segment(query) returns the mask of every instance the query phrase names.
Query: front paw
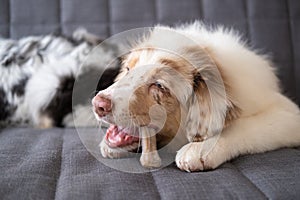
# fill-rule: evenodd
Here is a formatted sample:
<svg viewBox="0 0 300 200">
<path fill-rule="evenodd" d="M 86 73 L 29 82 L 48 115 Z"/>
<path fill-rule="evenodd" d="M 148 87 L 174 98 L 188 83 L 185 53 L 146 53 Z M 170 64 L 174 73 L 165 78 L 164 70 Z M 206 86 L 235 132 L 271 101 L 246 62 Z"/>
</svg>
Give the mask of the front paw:
<svg viewBox="0 0 300 200">
<path fill-rule="evenodd" d="M 142 154 L 140 160 L 140 162 L 143 167 L 150 168 L 157 168 L 161 166 L 161 157 L 160 159 L 159 155 L 157 151 L 151 151 L 153 152 L 143 153 Z"/>
<path fill-rule="evenodd" d="M 177 153 L 175 161 L 178 168 L 185 171 L 189 172 L 196 171 L 201 171 L 215 168 L 216 167 L 212 159 L 211 158 L 210 152 L 206 152 L 208 151 L 203 147 L 203 143 L 201 142 L 194 142 L 187 144 L 180 149 Z"/>
<path fill-rule="evenodd" d="M 43 115 L 39 117 L 39 121 L 37 123 L 37 128 L 42 129 L 48 129 L 53 127 L 54 126 L 54 122 L 53 119 L 52 119 L 49 117 L 45 115 Z"/>
<path fill-rule="evenodd" d="M 130 151 L 129 153 L 126 149 L 116 148 L 112 148 L 106 143 L 104 139 L 103 139 L 100 144 L 100 149 L 101 153 L 104 158 L 117 158 L 128 157 L 130 153 Z"/>
</svg>

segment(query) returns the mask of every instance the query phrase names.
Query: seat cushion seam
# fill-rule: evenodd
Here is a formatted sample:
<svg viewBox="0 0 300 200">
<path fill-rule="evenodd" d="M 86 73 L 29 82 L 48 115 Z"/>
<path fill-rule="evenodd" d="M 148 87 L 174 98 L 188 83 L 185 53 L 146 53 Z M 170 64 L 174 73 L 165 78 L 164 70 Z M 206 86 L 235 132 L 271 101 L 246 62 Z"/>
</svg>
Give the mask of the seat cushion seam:
<svg viewBox="0 0 300 200">
<path fill-rule="evenodd" d="M 62 167 L 62 159 L 63 149 L 64 141 L 64 137 L 65 129 L 61 135 L 61 143 L 59 151 L 60 151 L 60 160 L 58 160 L 58 161 L 60 165 L 59 171 L 58 175 L 56 179 L 55 191 L 54 195 L 54 199 L 58 199 L 57 196 L 58 187 L 61 175 Z"/>
<path fill-rule="evenodd" d="M 256 188 L 258 192 L 259 192 L 267 199 L 269 199 L 265 193 L 253 182 L 237 167 L 233 164 L 231 162 L 231 164 L 238 173 L 244 177 L 247 181 L 248 182 Z"/>
<path fill-rule="evenodd" d="M 161 195 L 156 182 L 155 177 L 154 177 L 152 172 L 150 172 L 152 178 L 155 186 L 155 188 L 159 197 L 159 199 L 163 199 L 161 197 Z"/>
</svg>

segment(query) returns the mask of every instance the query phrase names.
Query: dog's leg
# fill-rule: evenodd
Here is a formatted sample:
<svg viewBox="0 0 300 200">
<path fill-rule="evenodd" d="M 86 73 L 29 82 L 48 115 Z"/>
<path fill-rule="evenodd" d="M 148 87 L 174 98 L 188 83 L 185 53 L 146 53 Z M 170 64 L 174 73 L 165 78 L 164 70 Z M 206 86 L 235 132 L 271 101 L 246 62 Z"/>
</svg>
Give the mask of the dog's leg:
<svg viewBox="0 0 300 200">
<path fill-rule="evenodd" d="M 286 109 L 287 110 L 282 109 L 272 108 L 271 110 L 252 116 L 238 119 L 230 126 L 225 129 L 219 136 L 215 136 L 206 140 L 203 142 L 192 142 L 182 147 L 178 152 L 176 156 L 176 163 L 179 168 L 186 171 L 196 171 L 208 169 L 213 169 L 225 162 L 239 155 L 249 153 L 258 153 L 276 149 L 282 147 L 290 147 L 300 145 L 300 116 L 299 111 L 296 107 L 294 111 Z"/>
<path fill-rule="evenodd" d="M 157 151 L 157 148 L 155 131 L 151 129 L 145 128 L 141 128 L 142 144 L 142 154 L 140 160 L 142 166 L 149 168 L 156 168 L 161 166 L 161 160 Z"/>
</svg>

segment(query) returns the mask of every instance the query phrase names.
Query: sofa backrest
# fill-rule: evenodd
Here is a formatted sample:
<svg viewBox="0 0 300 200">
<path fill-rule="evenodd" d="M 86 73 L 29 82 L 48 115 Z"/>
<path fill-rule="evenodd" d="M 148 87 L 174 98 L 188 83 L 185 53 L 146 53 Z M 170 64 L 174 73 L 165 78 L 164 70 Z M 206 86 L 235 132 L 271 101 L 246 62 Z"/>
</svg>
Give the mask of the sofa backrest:
<svg viewBox="0 0 300 200">
<path fill-rule="evenodd" d="M 196 19 L 200 19 L 209 24 L 222 24 L 239 30 L 252 46 L 264 53 L 270 54 L 278 70 L 278 75 L 282 82 L 284 92 L 288 94 L 292 99 L 300 104 L 300 0 L 84 0 L 0 0 L 0 34 L 4 37 L 18 38 L 23 36 L 30 35 L 46 34 L 54 31 L 58 31 L 69 34 L 75 29 L 80 26 L 86 28 L 90 31 L 105 37 L 132 28 L 147 26 L 152 26 L 157 23 L 172 25 L 185 22 L 190 22 Z"/>
</svg>

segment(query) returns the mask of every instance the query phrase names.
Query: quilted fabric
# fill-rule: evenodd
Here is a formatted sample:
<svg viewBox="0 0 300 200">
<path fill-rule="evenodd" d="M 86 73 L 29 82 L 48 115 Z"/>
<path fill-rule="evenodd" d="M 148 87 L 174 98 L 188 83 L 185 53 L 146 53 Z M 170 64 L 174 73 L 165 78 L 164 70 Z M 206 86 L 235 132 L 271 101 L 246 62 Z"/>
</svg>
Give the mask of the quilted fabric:
<svg viewBox="0 0 300 200">
<path fill-rule="evenodd" d="M 188 22 L 199 19 L 209 24 L 223 24 L 229 27 L 233 27 L 241 32 L 246 40 L 256 49 L 263 53 L 268 53 L 274 62 L 278 70 L 278 74 L 283 84 L 283 90 L 295 101 L 300 105 L 300 2 L 296 0 L 189 0 L 182 1 L 166 0 L 90 0 L 86 1 L 76 0 L 0 0 L 0 35 L 5 37 L 18 38 L 27 35 L 31 35 L 44 34 L 55 31 L 69 34 L 73 32 L 77 27 L 82 26 L 94 33 L 98 34 L 104 38 L 122 31 L 134 28 L 148 26 L 152 26 L 158 23 L 171 25 Z"/>
<path fill-rule="evenodd" d="M 213 171 L 190 173 L 183 172 L 176 168 L 174 163 L 163 169 L 150 173 L 138 174 L 121 172 L 107 167 L 90 155 L 82 144 L 75 129 L 58 129 L 40 130 L 17 128 L 2 130 L 0 134 L 0 199 L 7 199 L 90 199 L 176 199 L 297 199 L 300 195 L 300 149 L 283 149 L 262 154 L 244 156 L 225 164 Z"/>
</svg>

